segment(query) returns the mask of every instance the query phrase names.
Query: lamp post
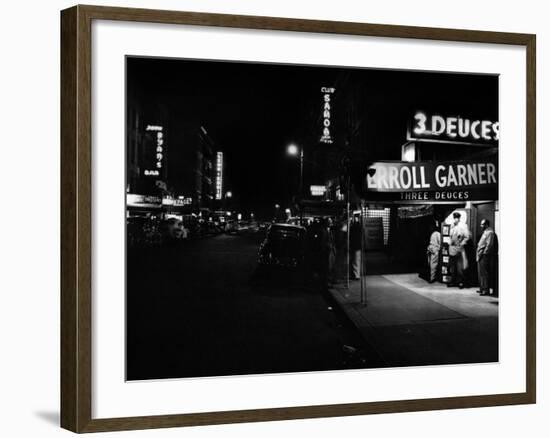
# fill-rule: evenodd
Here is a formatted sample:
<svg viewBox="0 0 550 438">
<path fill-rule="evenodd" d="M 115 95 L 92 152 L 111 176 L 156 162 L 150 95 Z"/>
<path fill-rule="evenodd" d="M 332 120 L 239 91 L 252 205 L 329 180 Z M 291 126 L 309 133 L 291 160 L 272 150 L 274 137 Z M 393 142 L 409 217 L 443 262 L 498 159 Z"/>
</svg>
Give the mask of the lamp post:
<svg viewBox="0 0 550 438">
<path fill-rule="evenodd" d="M 232 193 L 231 191 L 227 191 L 223 196 L 222 205 L 221 207 L 223 212 L 224 210 L 228 219 L 230 218 L 231 214 L 231 213 L 228 209 L 228 205 L 229 201 L 232 197 Z M 226 222 L 225 227 L 226 232 L 227 230 L 227 226 L 228 224 Z"/>
<path fill-rule="evenodd" d="M 223 209 L 227 210 L 229 201 L 228 200 L 232 198 L 232 193 L 231 191 L 227 191 L 225 194 L 223 201 Z"/>
<path fill-rule="evenodd" d="M 280 206 L 279 204 L 275 204 L 274 207 L 275 208 L 274 213 L 274 222 L 278 222 L 279 218 Z"/>
<path fill-rule="evenodd" d="M 303 195 L 303 171 L 304 155 L 303 148 L 298 146 L 294 144 L 290 144 L 287 149 L 287 153 L 290 155 L 295 156 L 299 155 L 300 159 L 300 173 L 299 194 L 299 199 L 301 204 Z M 303 225 L 303 206 L 300 204 L 300 225 Z"/>
</svg>

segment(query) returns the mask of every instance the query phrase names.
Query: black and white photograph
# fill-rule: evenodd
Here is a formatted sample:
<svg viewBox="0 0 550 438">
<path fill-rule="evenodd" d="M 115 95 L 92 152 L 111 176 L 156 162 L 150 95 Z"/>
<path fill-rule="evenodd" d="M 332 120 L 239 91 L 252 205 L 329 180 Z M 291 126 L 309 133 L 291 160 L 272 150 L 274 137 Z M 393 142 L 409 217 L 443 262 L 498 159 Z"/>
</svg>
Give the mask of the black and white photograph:
<svg viewBox="0 0 550 438">
<path fill-rule="evenodd" d="M 4 165 L 0 174 L 2 193 L 2 316 L 2 372 L 0 437 L 62 438 L 74 434 L 101 434 L 97 437 L 213 438 L 352 437 L 362 430 L 372 437 L 407 438 L 547 437 L 550 406 L 550 379 L 539 378 L 550 362 L 547 298 L 550 203 L 544 195 L 550 178 L 549 128 L 550 27 L 544 2 L 465 1 L 447 8 L 434 0 L 365 2 L 351 0 L 329 1 L 174 0 L 45 1 L 4 2 L 2 87 Z"/>
<path fill-rule="evenodd" d="M 490 363 L 499 362 L 499 75 L 489 74 L 245 62 L 126 56 L 126 188 L 126 245 L 126 380 L 142 380 Z"/>
</svg>

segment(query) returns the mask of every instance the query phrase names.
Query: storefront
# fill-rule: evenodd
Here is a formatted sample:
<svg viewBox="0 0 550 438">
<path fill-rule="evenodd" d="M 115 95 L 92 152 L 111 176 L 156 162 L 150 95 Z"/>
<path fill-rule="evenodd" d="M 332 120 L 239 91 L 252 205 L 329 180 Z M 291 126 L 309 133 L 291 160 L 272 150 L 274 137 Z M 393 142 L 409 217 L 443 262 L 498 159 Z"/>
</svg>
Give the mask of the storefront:
<svg viewBox="0 0 550 438">
<path fill-rule="evenodd" d="M 433 200 L 437 193 L 427 193 L 425 188 L 419 193 L 414 190 L 400 193 L 386 192 L 384 188 L 368 189 L 364 206 L 364 228 L 366 235 L 366 252 L 383 252 L 387 254 L 388 272 L 421 272 L 425 269 L 426 249 L 432 232 L 437 228 L 444 237 L 449 235 L 449 230 L 453 220 L 453 213 L 458 212 L 461 216 L 460 221 L 466 224 L 471 234 L 470 243 L 467 248 L 469 260 L 475 260 L 475 245 L 481 235 L 480 223 L 482 219 L 488 219 L 498 232 L 498 201 L 490 199 L 486 186 L 481 199 L 477 197 L 476 192 L 467 185 L 452 191 L 446 191 L 446 195 L 467 196 L 469 200 Z M 449 279 L 445 277 L 446 272 L 442 272 L 442 281 L 446 283 Z M 383 273 L 383 267 L 377 267 L 377 273 Z M 405 199 L 390 199 L 396 195 Z M 473 271 L 471 281 L 476 279 Z M 419 201 L 418 197 L 427 198 Z M 442 255 L 447 255 L 443 248 Z M 496 197 L 496 183 L 494 192 Z M 384 195 L 388 195 L 384 200 Z"/>
<path fill-rule="evenodd" d="M 432 116 L 417 112 L 408 134 L 408 142 L 402 147 L 402 161 L 379 161 L 369 164 L 362 191 L 364 229 L 367 235 L 367 266 L 371 258 L 376 273 L 393 272 L 423 272 L 426 268 L 426 251 L 431 233 L 437 228 L 442 234 L 440 270 L 440 280 L 450 283 L 449 268 L 448 238 L 454 212 L 460 213 L 460 219 L 469 229 L 471 237 L 466 252 L 473 268 L 475 264 L 475 248 L 482 232 L 480 225 L 482 218 L 487 220 L 499 235 L 498 189 L 498 123 L 488 121 Z M 475 269 L 469 269 L 470 284 L 477 282 Z M 385 259 L 369 252 L 384 253 Z M 371 219 L 376 216 L 383 219 Z M 382 240 L 384 244 L 380 250 Z"/>
<path fill-rule="evenodd" d="M 161 218 L 162 213 L 162 200 L 161 196 L 145 195 L 126 193 L 126 214 L 127 218 L 136 216 L 149 217 L 153 216 Z"/>
<path fill-rule="evenodd" d="M 161 222 L 163 218 L 162 203 L 162 198 L 159 196 L 126 193 L 126 216 L 127 244 L 129 247 L 146 245 L 146 246 L 159 244 L 161 240 Z"/>
</svg>

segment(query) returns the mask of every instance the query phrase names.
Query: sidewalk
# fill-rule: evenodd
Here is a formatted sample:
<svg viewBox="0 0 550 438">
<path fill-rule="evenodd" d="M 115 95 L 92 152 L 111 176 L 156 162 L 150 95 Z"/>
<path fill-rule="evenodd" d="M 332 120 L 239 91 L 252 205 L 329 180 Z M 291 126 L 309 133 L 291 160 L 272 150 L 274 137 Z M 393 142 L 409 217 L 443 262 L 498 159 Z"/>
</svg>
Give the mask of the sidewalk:
<svg viewBox="0 0 550 438">
<path fill-rule="evenodd" d="M 366 290 L 367 302 L 366 306 L 360 304 L 360 281 L 350 282 L 350 289 L 346 289 L 344 282 L 333 287 L 330 292 L 343 311 L 357 328 L 368 344 L 375 348 L 388 366 L 404 366 L 491 362 L 498 361 L 498 298 L 478 296 L 475 288 L 465 289 L 449 288 L 439 283 L 430 284 L 420 278 L 415 274 L 394 274 L 390 275 L 370 275 L 366 277 Z"/>
</svg>

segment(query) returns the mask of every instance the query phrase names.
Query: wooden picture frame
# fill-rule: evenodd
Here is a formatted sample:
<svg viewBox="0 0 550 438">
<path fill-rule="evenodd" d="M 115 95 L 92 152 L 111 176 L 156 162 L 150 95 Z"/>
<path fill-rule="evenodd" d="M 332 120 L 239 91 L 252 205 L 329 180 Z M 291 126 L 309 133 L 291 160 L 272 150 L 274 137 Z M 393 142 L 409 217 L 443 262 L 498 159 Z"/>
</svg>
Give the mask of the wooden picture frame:
<svg viewBox="0 0 550 438">
<path fill-rule="evenodd" d="M 535 61 L 536 35 L 526 34 L 431 28 L 282 18 L 87 6 L 80 5 L 62 11 L 61 16 L 61 427 L 76 432 L 91 432 L 311 418 L 327 417 L 535 403 L 536 397 L 536 241 L 535 220 L 536 216 L 535 97 Z M 91 152 L 92 130 L 92 111 L 91 73 L 92 69 L 91 29 L 93 20 L 106 20 L 287 31 L 364 36 L 515 45 L 526 47 L 526 150 L 527 174 L 526 211 L 526 333 L 526 392 L 518 393 L 308 406 L 120 418 L 92 419 L 92 275 L 91 271 L 92 223 L 92 159 Z"/>
</svg>

